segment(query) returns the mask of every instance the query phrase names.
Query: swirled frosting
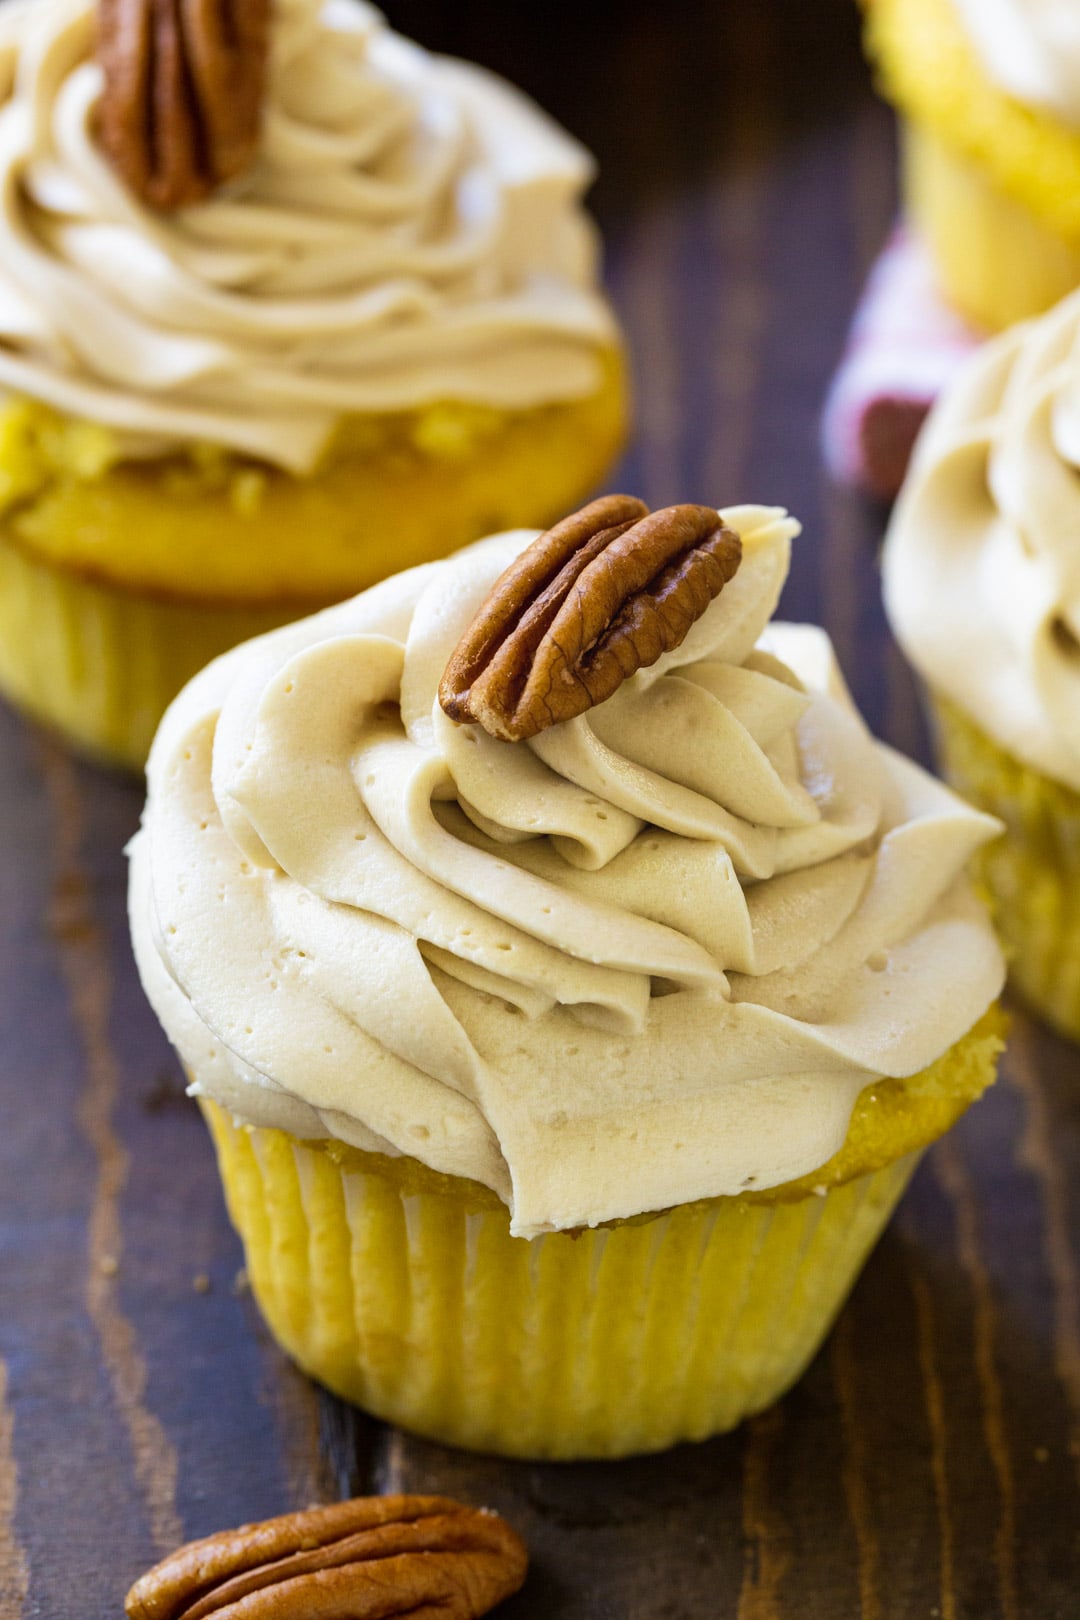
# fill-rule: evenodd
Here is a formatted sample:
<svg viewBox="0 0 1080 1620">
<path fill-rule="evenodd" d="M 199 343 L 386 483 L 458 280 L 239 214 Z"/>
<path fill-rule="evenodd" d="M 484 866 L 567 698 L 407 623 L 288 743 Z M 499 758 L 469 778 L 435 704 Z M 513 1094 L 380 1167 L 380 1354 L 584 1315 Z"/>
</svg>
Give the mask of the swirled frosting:
<svg viewBox="0 0 1080 1620">
<path fill-rule="evenodd" d="M 924 429 L 903 495 L 895 511 L 885 551 L 885 591 L 890 620 L 910 659 L 931 686 L 952 699 L 1002 746 L 1033 768 L 1080 791 L 1080 452 L 1080 296 L 1074 295 L 1039 320 L 1013 329 L 977 352 L 941 399 Z"/>
<path fill-rule="evenodd" d="M 276 0 L 261 150 L 251 170 L 205 203 L 166 217 L 147 210 L 126 190 L 94 140 L 94 115 L 103 82 L 94 58 L 95 0 L 5 0 L 0 22 L 0 388 L 120 430 L 129 454 L 151 454 L 191 440 L 218 443 L 296 471 L 310 470 L 343 415 L 415 408 L 449 398 L 514 409 L 585 396 L 600 386 L 602 348 L 617 341 L 612 316 L 596 288 L 596 239 L 579 201 L 593 171 L 587 154 L 519 93 L 478 68 L 425 53 L 393 33 L 360 0 Z"/>
<path fill-rule="evenodd" d="M 1003 90 L 1023 103 L 1049 111 L 1070 125 L 1080 126 L 1080 10 L 1074 0 L 954 0 L 967 32 L 989 77 Z"/>
<path fill-rule="evenodd" d="M 513 1232 L 527 1236 L 789 1180 L 822 1164 L 842 1145 L 855 1097 L 871 1077 L 917 1073 L 975 1024 L 1001 986 L 1003 966 L 990 926 L 963 873 L 970 854 L 999 829 L 868 734 L 847 696 L 823 631 L 768 623 L 786 575 L 794 523 L 774 508 L 725 510 L 744 542 L 743 566 L 680 646 L 588 713 L 523 743 L 503 743 L 443 715 L 435 693 L 449 655 L 503 568 L 533 534 L 509 533 L 381 584 L 350 602 L 233 651 L 201 674 L 168 711 L 151 755 L 145 823 L 133 845 L 131 909 L 137 957 L 148 994 L 201 1089 L 247 1120 L 412 1157 L 492 1187 L 510 1204 Z"/>
</svg>

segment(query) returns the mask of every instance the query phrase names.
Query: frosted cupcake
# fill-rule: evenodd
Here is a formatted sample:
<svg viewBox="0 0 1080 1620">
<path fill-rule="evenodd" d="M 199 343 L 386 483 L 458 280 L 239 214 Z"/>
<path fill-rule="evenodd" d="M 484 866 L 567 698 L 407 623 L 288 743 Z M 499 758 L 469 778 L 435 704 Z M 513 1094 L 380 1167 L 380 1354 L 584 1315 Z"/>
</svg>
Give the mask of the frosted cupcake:
<svg viewBox="0 0 1080 1620">
<path fill-rule="evenodd" d="M 137 25 L 167 27 L 172 9 L 103 0 L 99 63 L 93 0 L 7 0 L 0 23 L 0 687 L 93 752 L 140 767 L 165 704 L 198 667 L 239 639 L 362 589 L 391 571 L 444 553 L 498 526 L 549 521 L 602 477 L 621 441 L 626 410 L 619 334 L 597 284 L 596 236 L 580 202 L 593 171 L 589 156 L 524 97 L 480 69 L 429 55 L 391 32 L 364 4 L 277 0 L 259 32 L 259 0 L 226 0 L 240 43 L 214 40 L 205 85 L 194 52 L 218 12 L 194 13 L 177 48 L 192 55 L 175 96 L 199 98 L 192 127 L 153 110 L 169 53 L 131 54 Z M 234 107 L 254 109 L 248 143 L 227 122 L 208 164 L 202 117 Z"/>
<path fill-rule="evenodd" d="M 892 524 L 885 551 L 885 601 L 898 639 L 930 688 L 944 767 L 958 789 L 1007 823 L 1009 836 L 985 850 L 980 866 L 993 895 L 1016 983 L 1030 1002 L 1062 1031 L 1080 1040 L 1080 558 L 1076 542 L 1080 512 L 1080 295 L 1074 295 L 1049 314 L 1000 337 L 972 358 L 930 417 Z"/>
<path fill-rule="evenodd" d="M 610 496 L 541 536 L 511 532 L 383 583 L 353 601 L 233 651 L 203 672 L 172 705 L 152 749 L 145 823 L 132 848 L 131 922 L 142 979 L 207 1115 L 256 1296 L 280 1343 L 316 1378 L 380 1416 L 454 1444 L 531 1457 L 615 1456 L 711 1435 L 776 1399 L 812 1357 L 925 1148 L 991 1083 L 1000 1042 L 995 1006 L 1004 968 L 988 917 L 964 871 L 998 826 L 869 736 L 850 702 L 823 631 L 770 623 L 798 526 L 777 509 L 680 507 L 647 516 L 639 501 Z"/>
<path fill-rule="evenodd" d="M 1071 0 L 867 0 L 868 43 L 883 89 L 904 116 L 905 201 L 909 215 L 929 243 L 944 291 L 962 314 L 993 330 L 1042 312 L 1080 284 L 1080 11 Z"/>
</svg>

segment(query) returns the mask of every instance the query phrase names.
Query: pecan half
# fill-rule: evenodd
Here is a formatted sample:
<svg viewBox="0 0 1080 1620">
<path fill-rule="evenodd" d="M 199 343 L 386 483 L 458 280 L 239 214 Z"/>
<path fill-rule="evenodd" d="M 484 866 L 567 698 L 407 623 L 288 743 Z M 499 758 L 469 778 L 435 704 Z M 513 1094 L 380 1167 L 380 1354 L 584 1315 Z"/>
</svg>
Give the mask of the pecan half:
<svg viewBox="0 0 1080 1620">
<path fill-rule="evenodd" d="M 624 680 L 680 645 L 691 627 L 735 573 L 741 560 L 741 541 L 713 508 L 681 504 L 652 513 L 634 497 L 611 496 L 595 501 L 536 539 L 501 576 L 447 664 L 438 692 L 442 709 L 458 723 L 476 722 L 498 739 L 520 741 L 576 716 L 609 698 Z"/>
<path fill-rule="evenodd" d="M 353 1620 L 387 1620 L 394 1616 L 419 1620 L 474 1620 L 519 1589 L 524 1579 L 528 1555 L 519 1537 L 500 1516 L 441 1497 L 394 1496 L 356 1499 L 240 1527 L 182 1547 L 138 1580 L 124 1600 L 129 1620 Z"/>
<path fill-rule="evenodd" d="M 258 144 L 268 41 L 270 0 L 99 0 L 98 57 L 104 73 L 104 88 L 98 111 L 98 138 L 118 172 L 137 196 L 154 208 L 168 210 L 195 203 L 248 166 Z"/>
</svg>

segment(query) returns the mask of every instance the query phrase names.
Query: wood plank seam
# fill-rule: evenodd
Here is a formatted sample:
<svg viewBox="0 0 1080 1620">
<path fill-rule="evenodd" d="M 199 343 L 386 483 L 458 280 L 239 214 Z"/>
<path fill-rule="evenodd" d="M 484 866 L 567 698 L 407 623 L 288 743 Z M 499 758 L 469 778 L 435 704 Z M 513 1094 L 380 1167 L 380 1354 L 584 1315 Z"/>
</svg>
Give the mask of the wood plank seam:
<svg viewBox="0 0 1080 1620">
<path fill-rule="evenodd" d="M 932 1158 L 940 1186 L 954 1206 L 957 1249 L 960 1262 L 971 1283 L 973 1298 L 974 1359 L 984 1435 L 999 1496 L 999 1518 L 993 1541 L 1003 1620 L 1022 1620 L 1017 1599 L 1016 1553 L 1016 1489 L 1005 1420 L 1003 1392 L 995 1355 L 995 1311 L 988 1270 L 981 1252 L 973 1184 L 952 1137 L 941 1140 Z"/>
<path fill-rule="evenodd" d="M 147 1366 L 134 1326 L 119 1307 L 117 1274 L 123 1246 L 120 1201 L 127 1175 L 127 1155 L 111 1119 L 119 1091 L 118 1064 L 109 1039 L 108 1021 L 112 995 L 104 931 L 95 915 L 90 888 L 79 858 L 84 828 L 75 766 L 56 744 L 43 740 L 39 754 L 54 823 L 54 879 L 49 924 L 85 1062 L 85 1079 L 77 1109 L 80 1127 L 95 1155 L 97 1166 L 95 1188 L 88 1224 L 85 1304 L 97 1336 L 112 1392 L 129 1437 L 135 1475 L 145 1503 L 152 1542 L 159 1553 L 169 1551 L 184 1539 L 176 1503 L 177 1455 L 159 1419 L 146 1407 Z"/>
<path fill-rule="evenodd" d="M 6 1361 L 0 1356 L 0 1613 L 10 1620 L 18 1620 L 23 1614 L 29 1590 L 29 1564 L 27 1554 L 17 1535 L 15 1521 L 18 1496 L 18 1474 L 14 1432 L 14 1415 L 8 1399 L 9 1372 Z"/>
<path fill-rule="evenodd" d="M 940 1620 L 958 1620 L 955 1575 L 955 1538 L 950 1507 L 948 1468 L 948 1432 L 945 1395 L 937 1362 L 936 1329 L 931 1290 L 923 1273 L 913 1264 L 910 1269 L 910 1279 L 914 1303 L 919 1368 L 925 1394 L 925 1407 L 931 1443 L 930 1463 L 937 1519 L 940 1551 Z"/>
<path fill-rule="evenodd" d="M 854 1347 L 854 1312 L 849 1308 L 843 1311 L 831 1337 L 830 1362 L 839 1404 L 843 1447 L 841 1479 L 855 1540 L 861 1620 L 885 1620 L 880 1587 L 880 1549 L 874 1523 L 872 1500 L 867 1480 L 868 1455 L 859 1419 L 857 1380 L 858 1365 Z"/>
<path fill-rule="evenodd" d="M 1069 1448 L 1080 1480 L 1080 1277 L 1071 1239 L 1066 1181 L 1053 1149 L 1046 1096 L 1037 1074 L 1031 1050 L 1032 1029 L 1026 1020 L 1015 1019 L 1010 1037 L 1009 1076 L 1024 1098 L 1027 1124 L 1018 1146 L 1016 1162 L 1032 1174 L 1038 1186 L 1045 1224 L 1044 1257 L 1051 1284 L 1053 1320 L 1052 1340 L 1055 1370 L 1066 1399 L 1070 1416 Z"/>
<path fill-rule="evenodd" d="M 710 256 L 715 265 L 734 271 L 707 325 L 721 336 L 712 345 L 713 363 L 706 373 L 718 392 L 710 405 L 722 430 L 709 437 L 703 498 L 723 502 L 741 488 L 752 442 L 753 404 L 762 376 L 762 341 L 770 311 L 771 284 L 760 263 L 766 236 L 768 188 L 759 182 L 778 135 L 775 115 L 775 48 L 768 9 L 763 9 L 755 27 L 742 33 L 737 44 L 742 57 L 736 83 L 742 87 L 731 102 L 730 160 L 732 168 L 721 206 L 710 208 L 709 220 L 719 226 Z"/>
<path fill-rule="evenodd" d="M 774 1407 L 748 1421 L 744 1454 L 742 1527 L 744 1541 L 743 1574 L 738 1603 L 736 1620 L 782 1620 L 781 1587 L 791 1562 L 788 1528 L 782 1514 L 771 1504 L 770 1469 L 772 1460 L 784 1427 L 783 1407 Z"/>
</svg>

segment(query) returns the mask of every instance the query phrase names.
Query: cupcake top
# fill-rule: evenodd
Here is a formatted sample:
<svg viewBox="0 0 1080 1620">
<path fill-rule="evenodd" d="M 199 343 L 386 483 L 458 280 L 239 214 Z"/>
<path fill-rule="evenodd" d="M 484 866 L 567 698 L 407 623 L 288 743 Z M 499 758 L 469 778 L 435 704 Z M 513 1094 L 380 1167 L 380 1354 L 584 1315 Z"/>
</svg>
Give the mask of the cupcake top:
<svg viewBox="0 0 1080 1620">
<path fill-rule="evenodd" d="M 523 96 L 479 68 L 430 55 L 388 30 L 374 10 L 356 0 L 273 0 L 267 77 L 256 158 L 236 179 L 204 201 L 168 215 L 144 206 L 114 170 L 96 137 L 103 73 L 95 57 L 95 0 L 6 0 L 0 18 L 0 388 L 120 431 L 127 454 L 153 455 L 192 441 L 213 442 L 301 473 L 312 468 L 341 418 L 352 413 L 397 411 L 453 398 L 513 410 L 584 396 L 600 387 L 602 350 L 618 340 L 612 317 L 597 289 L 596 237 L 580 203 L 593 171 L 588 155 Z"/>
<path fill-rule="evenodd" d="M 989 77 L 1005 92 L 1024 103 L 1049 111 L 1071 125 L 1080 126 L 1080 10 L 1074 0 L 954 0 L 967 32 Z"/>
<path fill-rule="evenodd" d="M 1004 970 L 992 930 L 963 873 L 970 855 L 999 830 L 919 769 L 871 738 L 850 702 L 823 631 L 769 622 L 787 572 L 795 524 L 779 509 L 738 507 L 723 514 L 742 541 L 742 562 L 680 642 L 585 710 L 515 742 L 448 717 L 439 687 L 470 624 L 490 650 L 484 605 L 495 582 L 535 535 L 509 532 L 380 584 L 352 601 L 236 649 L 206 669 L 171 706 L 152 750 L 145 822 L 132 847 L 131 913 L 137 958 L 148 994 L 201 1090 L 247 1121 L 402 1155 L 491 1186 L 509 1204 L 514 1233 L 529 1236 L 788 1181 L 823 1165 L 843 1143 L 855 1097 L 872 1078 L 918 1073 L 968 1031 L 999 992 Z M 508 671 L 503 691 L 521 691 L 521 667 Z M 600 659 L 589 690 L 601 697 Z"/>
<path fill-rule="evenodd" d="M 904 491 L 894 513 L 885 551 L 885 595 L 891 622 L 908 656 L 933 688 L 953 700 L 995 740 L 1027 765 L 1080 791 L 1080 503 L 1080 296 L 1074 295 L 1041 319 L 1015 328 L 977 351 L 943 395 L 922 433 Z"/>
</svg>

